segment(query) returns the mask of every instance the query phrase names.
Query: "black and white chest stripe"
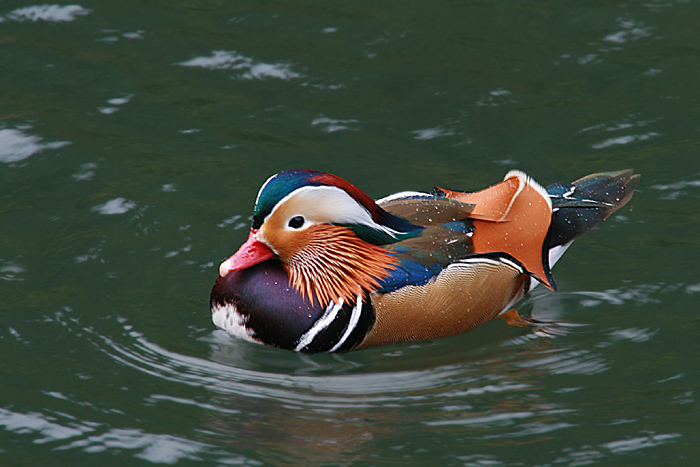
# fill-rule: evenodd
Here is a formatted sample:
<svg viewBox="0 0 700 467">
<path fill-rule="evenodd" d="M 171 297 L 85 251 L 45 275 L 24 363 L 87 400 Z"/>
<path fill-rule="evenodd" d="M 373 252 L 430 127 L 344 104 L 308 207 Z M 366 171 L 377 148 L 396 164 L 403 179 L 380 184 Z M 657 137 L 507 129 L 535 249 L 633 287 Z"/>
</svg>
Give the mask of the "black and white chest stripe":
<svg viewBox="0 0 700 467">
<path fill-rule="evenodd" d="M 314 323 L 299 339 L 294 350 L 301 352 L 331 352 L 349 350 L 358 344 L 365 336 L 374 322 L 374 311 L 369 298 L 365 299 L 362 295 L 358 295 L 354 303 L 344 303 L 342 299 L 337 303 L 331 302 L 320 317 Z"/>
</svg>

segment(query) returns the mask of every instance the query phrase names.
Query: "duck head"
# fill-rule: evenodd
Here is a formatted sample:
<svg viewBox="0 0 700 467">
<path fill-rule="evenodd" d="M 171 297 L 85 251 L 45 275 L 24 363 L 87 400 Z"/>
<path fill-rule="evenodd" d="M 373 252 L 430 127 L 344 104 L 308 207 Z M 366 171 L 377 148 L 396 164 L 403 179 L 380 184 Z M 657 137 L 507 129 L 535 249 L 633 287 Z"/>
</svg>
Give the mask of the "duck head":
<svg viewBox="0 0 700 467">
<path fill-rule="evenodd" d="M 222 278 L 235 271 L 243 270 L 268 260 L 276 259 L 281 262 L 295 291 L 304 299 L 325 307 L 331 302 L 354 300 L 365 291 L 374 291 L 395 267 L 396 258 L 381 246 L 419 235 L 422 228 L 383 210 L 366 194 L 340 177 L 319 171 L 294 170 L 280 173 L 269 178 L 260 189 L 256 200 L 249 237 L 236 253 L 221 264 L 219 272 Z"/>
</svg>

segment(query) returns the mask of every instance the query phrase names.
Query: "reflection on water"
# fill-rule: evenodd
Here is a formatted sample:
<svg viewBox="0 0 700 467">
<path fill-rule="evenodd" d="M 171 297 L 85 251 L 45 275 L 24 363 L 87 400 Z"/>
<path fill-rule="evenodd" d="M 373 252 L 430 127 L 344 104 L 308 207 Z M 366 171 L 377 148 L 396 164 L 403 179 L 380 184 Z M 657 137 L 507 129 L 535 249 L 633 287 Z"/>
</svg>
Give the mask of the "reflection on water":
<svg viewBox="0 0 700 467">
<path fill-rule="evenodd" d="M 0 425 L 9 431 L 24 434 L 32 434 L 35 443 L 41 444 L 49 442 L 67 439 L 86 433 L 92 432 L 94 429 L 87 424 L 70 420 L 70 417 L 60 416 L 48 416 L 38 413 L 16 413 L 10 410 L 4 409 L 0 409 Z"/>
<path fill-rule="evenodd" d="M 659 136 L 659 133 L 655 131 L 649 131 L 642 133 L 629 134 L 618 136 L 607 136 L 608 133 L 615 132 L 626 132 L 649 127 L 656 123 L 656 120 L 637 120 L 634 115 L 609 124 L 605 123 L 600 123 L 593 126 L 582 129 L 578 133 L 590 133 L 605 139 L 590 146 L 594 149 L 604 149 L 619 145 L 624 145 L 649 140 L 650 138 Z"/>
<path fill-rule="evenodd" d="M 97 163 L 88 162 L 90 163 L 85 163 L 80 166 L 80 170 L 71 176 L 77 181 L 88 181 L 92 179 L 95 174 L 95 170 L 97 167 Z"/>
<path fill-rule="evenodd" d="M 335 355 L 304 355 L 264 348 L 233 339 L 222 331 L 214 331 L 205 340 L 212 348 L 208 359 L 193 357 L 166 350 L 126 325 L 125 332 L 130 338 L 117 340 L 95 334 L 93 344 L 117 362 L 153 377 L 207 390 L 207 402 L 164 394 L 151 394 L 148 404 L 167 406 L 180 405 L 197 407 L 210 433 L 199 441 L 206 442 L 206 438 L 225 436 L 233 449 L 244 444 L 264 456 L 264 460 L 271 463 L 296 461 L 319 465 L 337 461 L 339 455 L 348 462 L 368 444 L 384 444 L 397 437 L 411 436 L 421 425 L 434 430 L 433 436 L 440 437 L 443 430 L 461 430 L 463 436 L 485 440 L 529 439 L 531 443 L 549 439 L 550 433 L 578 426 L 573 420 L 580 416 L 564 402 L 555 402 L 541 392 L 536 381 L 542 374 L 592 376 L 609 368 L 603 356 L 589 351 L 524 344 L 518 347 L 518 361 L 480 360 L 403 370 L 401 366 L 414 367 L 397 353 L 399 365 L 392 370 L 374 371 L 363 359 L 363 352 Z M 73 442 L 72 447 L 86 446 L 104 440 L 105 436 L 93 436 L 86 442 Z M 569 393 L 572 388 L 566 388 L 559 393 Z"/>
<path fill-rule="evenodd" d="M 666 200 L 674 200 L 687 195 L 692 194 L 695 198 L 700 197 L 700 190 L 697 189 L 700 187 L 700 179 L 695 179 L 691 180 L 682 180 L 674 183 L 653 185 L 650 187 L 663 193 L 661 199 Z"/>
<path fill-rule="evenodd" d="M 6 19 L 20 22 L 25 21 L 69 22 L 74 20 L 79 16 L 86 16 L 91 10 L 82 7 L 78 5 L 51 5 L 45 4 L 41 5 L 20 8 L 12 11 L 5 16 Z M 0 17 L 0 23 L 4 19 Z"/>
<path fill-rule="evenodd" d="M 644 141 L 654 136 L 658 136 L 658 133 L 650 132 L 651 133 L 623 136 L 610 138 L 600 143 L 593 144 L 592 147 L 594 149 L 602 149 L 607 148 L 614 145 L 619 145 L 628 144 L 637 141 Z"/>
<path fill-rule="evenodd" d="M 123 97 L 109 99 L 107 102 L 110 106 L 97 107 L 99 112 L 106 115 L 110 115 L 116 113 L 121 108 L 119 107 L 129 102 L 133 96 L 133 93 Z"/>
<path fill-rule="evenodd" d="M 104 215 L 108 215 L 123 214 L 136 207 L 135 203 L 127 200 L 124 198 L 120 197 L 108 201 L 102 204 L 93 207 L 91 210 L 99 213 Z"/>
<path fill-rule="evenodd" d="M 286 80 L 303 77 L 302 75 L 291 70 L 291 65 L 282 63 L 274 64 L 259 62 L 255 62 L 252 58 L 244 56 L 234 51 L 223 51 L 219 50 L 213 52 L 213 55 L 208 57 L 197 57 L 177 64 L 186 67 L 198 67 L 210 69 L 225 69 L 240 70 L 245 71 L 239 77 L 243 79 L 255 79 L 274 78 Z"/>
<path fill-rule="evenodd" d="M 0 408 L 0 426 L 13 433 L 25 435 L 31 435 L 35 444 L 53 444 L 56 451 L 64 451 L 79 449 L 87 453 L 96 454 L 112 450 L 136 451 L 134 457 L 157 463 L 173 464 L 183 460 L 201 460 L 204 455 L 215 457 L 223 465 L 260 465 L 259 462 L 238 456 L 233 456 L 211 445 L 175 436 L 164 434 L 149 433 L 139 429 L 119 428 L 110 429 L 100 434 L 92 434 L 103 429 L 100 423 L 76 420 L 72 417 L 62 414 L 47 415 L 39 413 L 20 413 Z"/>
<path fill-rule="evenodd" d="M 700 294 L 697 265 L 700 177 L 698 166 L 697 2 L 398 2 L 367 5 L 360 2 L 35 2 L 14 0 L 0 7 L 0 350 L 0 465 L 164 464 L 239 465 L 438 465 L 461 466 L 694 465 L 698 443 L 697 300 Z M 547 183 L 629 166 L 644 175 L 630 207 L 581 240 L 555 273 L 562 291 L 536 290 L 516 308 L 541 323 L 535 328 L 512 328 L 499 320 L 461 336 L 337 355 L 299 355 L 237 341 L 211 325 L 206 301 L 219 262 L 245 239 L 251 206 L 262 180 L 283 169 L 305 167 L 339 173 L 376 197 L 441 184 L 468 189 L 497 181 L 506 168 L 519 168 Z"/>
<path fill-rule="evenodd" d="M 614 453 L 619 453 L 657 446 L 668 442 L 681 436 L 679 433 L 655 434 L 653 433 L 648 435 L 629 439 L 613 441 L 602 445 L 603 447 L 608 449 Z"/>
<path fill-rule="evenodd" d="M 106 408 L 95 405 L 68 390 L 44 389 L 43 398 L 88 410 L 82 417 L 69 416 L 62 410 L 26 411 L 10 408 L 0 409 L 0 427 L 61 452 L 80 451 L 92 455 L 116 450 L 131 451 L 134 457 L 157 463 L 212 459 L 218 463 L 323 465 L 365 459 L 369 450 L 378 462 L 388 462 L 398 450 L 414 460 L 434 456 L 420 447 L 426 442 L 439 446 L 442 439 L 458 445 L 473 440 L 468 454 L 453 450 L 452 456 L 465 465 L 514 465 L 522 445 L 548 445 L 546 461 L 571 466 L 677 442 L 684 436 L 680 432 L 647 430 L 644 417 L 631 419 L 603 402 L 610 396 L 591 385 L 612 369 L 620 370 L 612 347 L 653 343 L 658 335 L 657 330 L 627 327 L 596 334 L 597 345 L 573 346 L 573 338 L 590 326 L 570 326 L 568 334 L 543 338 L 531 337 L 538 331 L 491 325 L 456 338 L 345 354 L 307 355 L 268 348 L 237 340 L 218 330 L 208 332 L 198 340 L 208 349 L 202 356 L 173 351 L 153 342 L 122 317 L 109 335 L 80 323 L 72 309 L 46 320 L 60 325 L 61 332 L 79 338 L 114 365 L 135 374 L 126 378 L 145 390 L 140 405 L 150 413 L 182 413 L 197 420 L 195 431 L 171 433 L 143 423 L 126 422 L 124 408 L 133 402 L 114 400 Z M 534 315 L 553 321 L 573 318 L 570 308 L 592 294 L 588 292 L 555 294 L 540 292 L 522 306 Z M 606 292 L 620 301 L 642 307 L 668 292 L 669 286 L 648 285 L 630 294 L 624 289 Z M 546 444 L 586 425 L 599 431 L 594 442 Z M 693 391 L 659 388 L 672 405 L 694 403 Z M 684 375 L 676 374 L 656 381 L 657 385 L 687 385 Z M 608 384 L 625 386 L 626 381 L 611 373 Z M 110 422 L 98 421 L 102 412 L 118 417 Z M 482 352 L 478 341 L 489 338 Z M 579 312 L 592 306 L 578 303 Z"/>
<path fill-rule="evenodd" d="M 23 131 L 32 127 L 24 127 L 20 129 L 0 129 L 0 162 L 9 163 L 18 162 L 46 149 L 58 149 L 70 144 L 70 142 L 61 141 L 44 143 L 41 137 L 34 135 L 28 134 Z"/>
<path fill-rule="evenodd" d="M 572 351 L 560 353 L 560 351 L 551 351 L 549 352 L 543 352 L 530 360 L 518 364 L 519 367 L 545 370 L 551 374 L 578 374 L 593 375 L 607 370 L 608 368 L 603 359 L 594 353 L 586 351 Z"/>
<path fill-rule="evenodd" d="M 23 273 L 27 270 L 23 266 L 18 263 L 14 261 L 7 261 L 0 258 L 0 279 L 7 281 L 24 281 Z"/>
<path fill-rule="evenodd" d="M 585 445 L 578 448 L 567 448 L 562 451 L 561 456 L 554 460 L 555 464 L 560 464 L 572 466 L 577 466 L 590 464 L 602 461 L 603 463 L 609 457 L 608 453 L 618 454 L 658 446 L 671 442 L 681 436 L 677 433 L 656 434 L 652 433 L 629 439 L 625 439 L 612 441 L 595 446 Z"/>
<path fill-rule="evenodd" d="M 416 135 L 414 138 L 418 140 L 428 140 L 445 136 L 451 136 L 455 134 L 455 132 L 451 130 L 440 127 L 436 127 L 432 128 L 429 128 L 418 130 L 411 132 Z"/>
<path fill-rule="evenodd" d="M 631 40 L 638 40 L 642 38 L 651 36 L 651 28 L 643 24 L 627 18 L 618 18 L 617 21 L 622 30 L 609 34 L 601 40 L 615 44 L 623 44 Z"/>
<path fill-rule="evenodd" d="M 341 120 L 339 119 L 332 119 L 324 116 L 314 119 L 311 123 L 312 126 L 322 125 L 324 132 L 331 133 L 337 131 L 347 130 L 351 130 L 356 131 L 357 129 L 350 126 L 351 124 L 358 123 L 358 121 L 354 119 Z"/>
<path fill-rule="evenodd" d="M 134 457 L 157 463 L 173 464 L 185 460 L 201 460 L 201 454 L 217 454 L 213 446 L 170 435 L 149 433 L 135 429 L 112 429 L 105 433 L 87 437 L 57 448 L 59 450 L 80 449 L 88 453 L 99 453 L 111 450 L 138 450 Z M 235 464 L 248 461 L 244 459 L 234 458 Z M 226 463 L 225 459 L 220 459 L 221 463 Z"/>
</svg>

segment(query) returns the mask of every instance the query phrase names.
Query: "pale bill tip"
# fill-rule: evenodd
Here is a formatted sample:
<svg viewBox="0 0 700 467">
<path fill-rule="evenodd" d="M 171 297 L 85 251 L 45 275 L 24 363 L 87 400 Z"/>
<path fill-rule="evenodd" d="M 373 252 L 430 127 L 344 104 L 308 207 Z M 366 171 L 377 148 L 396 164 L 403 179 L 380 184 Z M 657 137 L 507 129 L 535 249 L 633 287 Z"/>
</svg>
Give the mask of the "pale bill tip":
<svg viewBox="0 0 700 467">
<path fill-rule="evenodd" d="M 230 263 L 230 259 L 228 259 L 223 262 L 220 265 L 219 269 L 219 273 L 221 277 L 224 277 L 230 272 L 231 268 Z"/>
</svg>

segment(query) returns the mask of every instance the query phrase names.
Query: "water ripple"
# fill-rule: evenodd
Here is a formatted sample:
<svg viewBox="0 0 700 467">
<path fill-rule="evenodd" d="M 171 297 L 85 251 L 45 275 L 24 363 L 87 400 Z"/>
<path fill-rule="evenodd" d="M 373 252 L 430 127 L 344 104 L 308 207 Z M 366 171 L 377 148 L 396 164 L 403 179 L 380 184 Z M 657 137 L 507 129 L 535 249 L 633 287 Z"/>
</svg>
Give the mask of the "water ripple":
<svg viewBox="0 0 700 467">
<path fill-rule="evenodd" d="M 613 441 L 604 444 L 601 446 L 615 453 L 619 453 L 637 450 L 656 446 L 670 442 L 671 440 L 679 438 L 682 435 L 678 433 L 652 434 L 633 438 Z"/>
<path fill-rule="evenodd" d="M 330 133 L 338 131 L 346 130 L 357 131 L 357 129 L 349 126 L 353 124 L 358 123 L 358 120 L 352 119 L 340 120 L 342 119 L 333 119 L 323 116 L 321 116 L 313 120 L 311 123 L 312 126 L 323 125 L 323 131 Z"/>
<path fill-rule="evenodd" d="M 41 137 L 25 133 L 23 129 L 0 129 L 0 162 L 9 163 L 21 161 L 33 155 L 46 149 L 57 149 L 70 144 L 70 142 L 61 141 L 44 143 Z"/>
<path fill-rule="evenodd" d="M 16 262 L 12 261 L 7 261 L 0 258 L 0 280 L 11 281 L 25 281 L 23 275 L 26 271 L 25 267 Z"/>
<path fill-rule="evenodd" d="M 603 149 L 611 146 L 618 145 L 623 145 L 632 143 L 638 141 L 645 141 L 651 138 L 651 137 L 658 136 L 658 133 L 654 132 L 648 132 L 650 133 L 643 134 L 629 135 L 611 138 L 596 144 L 593 144 L 591 147 L 595 149 Z"/>
<path fill-rule="evenodd" d="M 90 13 L 92 10 L 84 8 L 79 5 L 50 5 L 46 4 L 21 8 L 14 10 L 6 15 L 7 19 L 20 22 L 27 21 L 69 22 L 73 21 L 79 16 L 84 16 Z"/>
<path fill-rule="evenodd" d="M 67 439 L 93 431 L 92 427 L 78 423 L 72 420 L 63 423 L 56 417 L 34 412 L 22 413 L 14 412 L 8 409 L 0 408 L 0 425 L 9 431 L 22 434 L 35 433 L 40 436 L 33 442 L 39 444 L 48 443 L 48 442 Z"/>
<path fill-rule="evenodd" d="M 201 454 L 211 451 L 213 446 L 172 435 L 148 433 L 138 429 L 112 429 L 102 434 L 88 437 L 57 448 L 57 450 L 66 450 L 80 448 L 87 453 L 98 453 L 116 449 L 139 450 L 135 457 L 156 463 L 174 464 L 182 460 L 202 460 Z M 261 464 L 253 461 L 253 466 Z"/>
<path fill-rule="evenodd" d="M 99 213 L 105 215 L 112 215 L 123 214 L 136 207 L 136 203 L 126 200 L 125 198 L 119 197 L 120 198 L 115 198 L 104 203 L 93 207 L 91 210 Z"/>
<path fill-rule="evenodd" d="M 596 306 L 605 303 L 612 305 L 623 305 L 631 303 L 638 305 L 642 305 L 661 302 L 661 300 L 654 295 L 664 292 L 672 292 L 678 289 L 681 285 L 671 286 L 667 284 L 640 284 L 630 287 L 623 287 L 616 289 L 609 289 L 602 291 L 585 291 L 571 292 L 571 294 L 590 297 L 581 301 L 581 305 L 588 307 Z"/>
<path fill-rule="evenodd" d="M 609 369 L 609 365 L 598 355 L 586 350 L 565 351 L 557 350 L 556 351 L 544 352 L 537 357 L 529 361 L 517 363 L 517 366 L 524 368 L 540 368 L 545 370 L 552 374 L 578 374 L 591 375 L 603 372 Z"/>
<path fill-rule="evenodd" d="M 262 62 L 255 62 L 252 58 L 244 56 L 234 51 L 215 50 L 210 57 L 200 56 L 183 62 L 175 63 L 178 65 L 188 67 L 197 67 L 209 69 L 226 69 L 241 70 L 245 72 L 239 78 L 248 79 L 256 79 L 273 78 L 287 80 L 303 77 L 302 75 L 291 70 L 291 65 L 284 63 L 271 64 Z"/>
<path fill-rule="evenodd" d="M 689 180 L 682 180 L 674 183 L 664 184 L 656 184 L 651 186 L 651 188 L 664 193 L 661 199 L 668 200 L 674 200 L 691 193 L 696 193 L 695 197 L 699 196 L 697 188 L 700 188 L 700 179 L 693 179 Z"/>
<path fill-rule="evenodd" d="M 100 349 L 122 364 L 163 379 L 201 387 L 223 394 L 233 394 L 254 399 L 267 399 L 285 402 L 292 405 L 303 404 L 304 408 L 336 407 L 351 406 L 356 408 L 374 405 L 395 404 L 410 398 L 414 400 L 427 400 L 434 396 L 430 390 L 443 387 L 460 380 L 466 382 L 461 368 L 450 366 L 420 371 L 401 371 L 386 373 L 373 373 L 358 375 L 307 376 L 254 370 L 175 353 L 156 345 L 137 333 L 132 332 L 133 342 L 126 346 L 104 336 L 98 336 L 105 344 Z M 472 395 L 492 391 L 522 389 L 521 385 L 499 387 L 487 384 L 481 388 L 472 388 Z M 232 357 L 226 353 L 232 349 L 213 349 L 212 359 L 225 360 Z M 439 390 L 440 397 L 462 397 L 469 395 L 469 391 L 444 392 Z M 232 343 L 233 352 L 241 352 L 241 343 Z"/>
<path fill-rule="evenodd" d="M 651 29 L 653 28 L 647 26 L 643 23 L 632 20 L 628 18 L 618 18 L 617 22 L 621 29 L 604 37 L 602 40 L 608 42 L 615 44 L 622 44 L 631 41 L 639 40 L 639 39 L 651 36 Z"/>
<path fill-rule="evenodd" d="M 56 451 L 80 449 L 84 452 L 93 454 L 114 450 L 128 450 L 137 451 L 133 456 L 154 463 L 174 464 L 183 460 L 201 460 L 205 457 L 215 457 L 220 465 L 261 465 L 261 463 L 238 455 L 233 455 L 210 444 L 191 440 L 183 437 L 166 434 L 150 433 L 141 429 L 127 428 L 108 428 L 99 423 L 84 421 L 80 422 L 69 416 L 62 414 L 49 415 L 36 412 L 23 413 L 0 408 L 0 427 L 4 427 L 7 431 L 23 435 L 34 435 L 33 444 L 53 444 Z"/>
<path fill-rule="evenodd" d="M 451 130 L 440 127 L 435 127 L 433 128 L 429 128 L 412 131 L 414 135 L 414 139 L 421 140 L 428 140 L 447 136 L 451 136 L 455 134 L 455 132 Z"/>
<path fill-rule="evenodd" d="M 454 420 L 443 420 L 426 422 L 427 425 L 435 426 L 454 425 L 469 425 L 481 427 L 500 426 L 504 426 L 513 425 L 516 420 L 527 418 L 535 417 L 535 412 L 505 412 L 480 416 L 474 416 L 466 418 Z"/>
<path fill-rule="evenodd" d="M 92 179 L 95 174 L 95 170 L 97 167 L 97 163 L 85 163 L 81 165 L 80 170 L 76 173 L 71 176 L 77 181 L 88 181 Z"/>
</svg>

